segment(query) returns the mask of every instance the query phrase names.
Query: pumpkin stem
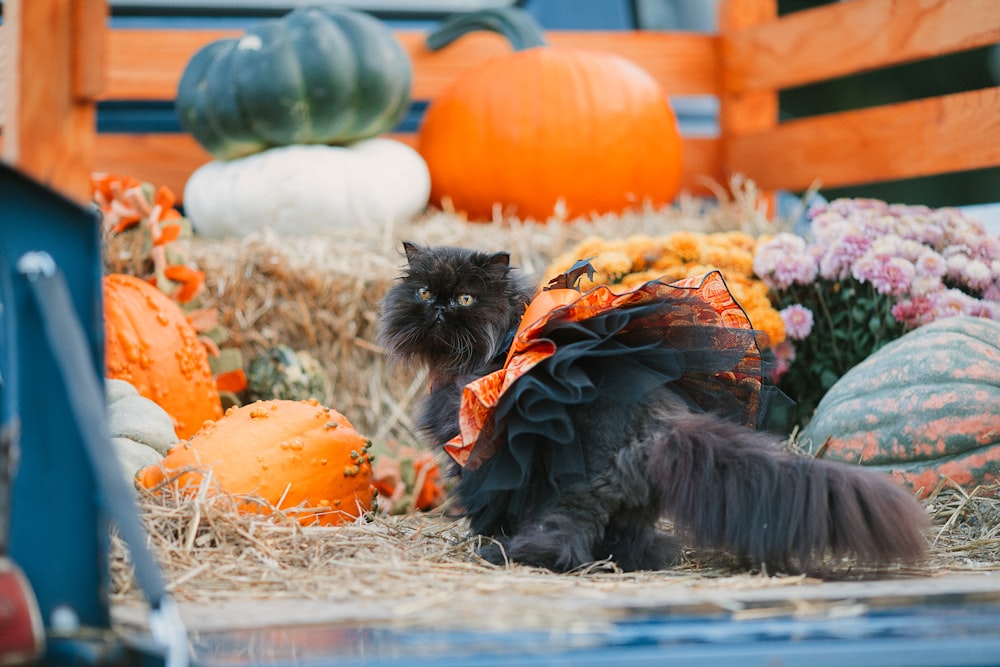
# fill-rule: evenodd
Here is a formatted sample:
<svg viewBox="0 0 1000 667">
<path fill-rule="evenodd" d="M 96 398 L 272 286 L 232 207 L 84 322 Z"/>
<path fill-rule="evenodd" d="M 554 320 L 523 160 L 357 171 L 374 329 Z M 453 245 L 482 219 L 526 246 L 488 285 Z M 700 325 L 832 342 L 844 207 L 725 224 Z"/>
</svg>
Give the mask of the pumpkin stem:
<svg viewBox="0 0 1000 667">
<path fill-rule="evenodd" d="M 467 33 L 479 30 L 488 30 L 496 32 L 506 38 L 515 51 L 548 45 L 543 29 L 530 14 L 517 7 L 500 7 L 455 14 L 448 17 L 433 31 L 427 36 L 426 47 L 433 51 L 440 50 Z"/>
</svg>

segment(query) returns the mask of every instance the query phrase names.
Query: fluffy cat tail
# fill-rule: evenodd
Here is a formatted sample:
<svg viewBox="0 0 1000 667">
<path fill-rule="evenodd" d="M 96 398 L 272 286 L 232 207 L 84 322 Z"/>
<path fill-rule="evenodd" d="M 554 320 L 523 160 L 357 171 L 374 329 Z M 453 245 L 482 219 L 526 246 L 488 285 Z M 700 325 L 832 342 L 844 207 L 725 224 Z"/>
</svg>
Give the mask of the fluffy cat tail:
<svg viewBox="0 0 1000 667">
<path fill-rule="evenodd" d="M 798 456 L 777 446 L 773 437 L 706 414 L 688 413 L 661 420 L 648 436 L 648 474 L 654 493 L 679 532 L 688 534 L 697 546 L 726 549 L 756 565 L 763 564 L 786 571 L 809 571 L 826 556 L 851 556 L 868 565 L 918 560 L 926 551 L 929 520 L 922 506 L 906 489 L 878 473 L 845 464 Z"/>
</svg>

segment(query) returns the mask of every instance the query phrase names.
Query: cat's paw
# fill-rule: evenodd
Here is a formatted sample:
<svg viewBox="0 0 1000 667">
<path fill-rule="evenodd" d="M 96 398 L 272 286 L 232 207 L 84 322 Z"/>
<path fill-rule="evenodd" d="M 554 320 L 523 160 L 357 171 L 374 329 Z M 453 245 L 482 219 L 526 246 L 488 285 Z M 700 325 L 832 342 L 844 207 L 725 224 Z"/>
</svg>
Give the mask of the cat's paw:
<svg viewBox="0 0 1000 667">
<path fill-rule="evenodd" d="M 508 553 L 509 538 L 492 538 L 485 544 L 476 550 L 476 554 L 484 560 L 494 565 L 501 566 L 505 566 L 510 564 L 512 560 Z"/>
<path fill-rule="evenodd" d="M 528 526 L 512 537 L 507 546 L 508 553 L 512 560 L 523 564 L 542 567 L 558 572 L 567 572 L 595 561 L 591 548 L 593 540 L 578 527 L 574 530 L 566 530 L 555 521 L 550 520 L 543 523 Z"/>
<path fill-rule="evenodd" d="M 609 531 L 604 540 L 596 550 L 597 554 L 606 554 L 622 571 L 653 570 L 661 570 L 677 564 L 680 560 L 680 542 L 673 536 L 650 528 L 646 530 Z"/>
</svg>

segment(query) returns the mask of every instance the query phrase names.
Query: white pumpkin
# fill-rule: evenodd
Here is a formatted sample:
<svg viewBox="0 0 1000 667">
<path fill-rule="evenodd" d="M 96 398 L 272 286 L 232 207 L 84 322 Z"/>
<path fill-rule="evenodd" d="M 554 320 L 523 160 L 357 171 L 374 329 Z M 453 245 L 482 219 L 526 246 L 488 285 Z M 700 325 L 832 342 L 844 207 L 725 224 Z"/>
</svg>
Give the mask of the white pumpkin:
<svg viewBox="0 0 1000 667">
<path fill-rule="evenodd" d="M 355 228 L 359 225 L 397 221 L 417 214 L 425 208 L 430 195 L 430 175 L 424 159 L 412 148 L 400 142 L 384 138 L 371 138 L 347 146 L 293 145 L 275 148 L 239 159 L 210 162 L 197 169 L 188 180 L 184 193 L 184 210 L 196 233 L 210 238 L 239 237 L 253 231 L 269 229 L 283 235 L 305 235 Z"/>
</svg>

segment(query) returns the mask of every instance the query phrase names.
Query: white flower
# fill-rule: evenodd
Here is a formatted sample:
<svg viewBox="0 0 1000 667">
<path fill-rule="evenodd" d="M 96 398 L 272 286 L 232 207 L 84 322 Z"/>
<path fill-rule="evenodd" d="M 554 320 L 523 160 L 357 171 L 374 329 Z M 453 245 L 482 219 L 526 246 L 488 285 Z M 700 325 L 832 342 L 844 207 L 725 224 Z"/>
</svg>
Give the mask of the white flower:
<svg viewBox="0 0 1000 667">
<path fill-rule="evenodd" d="M 971 259 L 965 265 L 963 271 L 963 276 L 968 285 L 974 289 L 979 290 L 983 289 L 992 282 L 993 276 L 989 266 L 978 259 Z"/>
</svg>

